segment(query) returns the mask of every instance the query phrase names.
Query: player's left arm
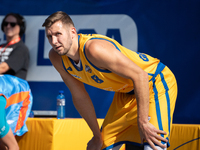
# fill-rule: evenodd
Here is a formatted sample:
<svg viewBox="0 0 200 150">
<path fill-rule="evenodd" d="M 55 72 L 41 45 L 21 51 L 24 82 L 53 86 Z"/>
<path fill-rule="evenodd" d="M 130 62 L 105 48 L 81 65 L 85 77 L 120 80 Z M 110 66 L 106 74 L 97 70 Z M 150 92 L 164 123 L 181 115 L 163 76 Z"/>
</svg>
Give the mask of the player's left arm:
<svg viewBox="0 0 200 150">
<path fill-rule="evenodd" d="M 164 148 L 166 146 L 162 144 L 157 140 L 161 140 L 166 142 L 168 141 L 164 138 L 158 135 L 159 134 L 166 134 L 166 132 L 156 129 L 153 125 L 148 122 L 149 104 L 149 83 L 148 74 L 132 61 L 129 59 L 118 50 L 117 50 L 113 44 L 104 40 L 90 40 L 92 41 L 88 41 L 85 47 L 86 54 L 88 58 L 93 64 L 99 68 L 109 70 L 113 72 L 122 77 L 130 79 L 133 81 L 135 94 L 136 96 L 138 112 L 138 122 L 139 130 L 141 138 L 141 141 L 146 140 L 150 145 L 153 149 L 156 149 L 153 143 L 154 143 Z"/>
</svg>

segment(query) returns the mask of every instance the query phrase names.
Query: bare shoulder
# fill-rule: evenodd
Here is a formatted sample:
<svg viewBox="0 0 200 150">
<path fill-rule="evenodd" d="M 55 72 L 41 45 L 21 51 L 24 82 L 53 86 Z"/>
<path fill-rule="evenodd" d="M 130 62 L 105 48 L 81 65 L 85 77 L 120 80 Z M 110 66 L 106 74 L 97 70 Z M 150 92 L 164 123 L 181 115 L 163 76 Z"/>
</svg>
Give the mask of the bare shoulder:
<svg viewBox="0 0 200 150">
<path fill-rule="evenodd" d="M 52 60 L 59 57 L 56 56 L 58 55 L 53 49 L 53 47 L 49 52 L 49 56 L 50 60 Z"/>
<path fill-rule="evenodd" d="M 86 55 L 90 61 L 91 62 L 97 67 L 105 70 L 109 70 L 118 74 L 118 75 L 125 76 L 124 73 L 126 72 L 125 68 L 129 70 L 127 67 L 127 66 L 131 66 L 131 67 L 135 66 L 131 60 L 129 59 L 116 48 L 111 42 L 104 40 L 95 40 L 88 41 L 85 48 L 86 54 Z M 123 73 L 122 71 L 123 69 Z M 130 65 L 131 64 L 133 65 Z"/>
<path fill-rule="evenodd" d="M 105 59 L 112 55 L 115 50 L 116 52 L 116 50 L 115 46 L 111 43 L 105 40 L 97 39 L 93 39 L 95 40 L 91 40 L 86 43 L 85 48 L 86 54 L 88 58 L 100 60 Z"/>
<path fill-rule="evenodd" d="M 98 52 L 98 50 L 100 47 L 100 42 L 97 40 L 91 40 L 87 41 L 87 43 L 85 45 L 85 47 L 86 55 L 90 55 L 88 56 L 93 55 Z"/>
</svg>

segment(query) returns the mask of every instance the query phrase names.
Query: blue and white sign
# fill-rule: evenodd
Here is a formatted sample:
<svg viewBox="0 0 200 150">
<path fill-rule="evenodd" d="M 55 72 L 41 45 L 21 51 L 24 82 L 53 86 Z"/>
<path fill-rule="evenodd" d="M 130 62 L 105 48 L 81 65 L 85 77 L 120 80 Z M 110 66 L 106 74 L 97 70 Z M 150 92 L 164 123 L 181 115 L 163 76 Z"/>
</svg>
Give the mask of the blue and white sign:
<svg viewBox="0 0 200 150">
<path fill-rule="evenodd" d="M 62 81 L 60 76 L 54 68 L 51 63 L 48 57 L 48 53 L 51 48 L 51 46 L 48 41 L 45 34 L 45 30 L 42 26 L 43 22 L 49 16 L 24 16 L 27 23 L 26 30 L 25 43 L 28 47 L 30 51 L 30 63 L 27 78 L 28 81 Z M 106 35 L 110 37 L 115 39 L 126 47 L 134 51 L 137 51 L 137 30 L 136 25 L 132 18 L 126 15 L 71 15 L 71 17 L 74 22 L 76 29 L 78 33 L 84 33 L 101 34 Z M 0 39 L 3 39 L 3 34 L 1 31 Z M 4 16 L 0 16 L 0 20 L 2 20 Z M 6 42 L 5 39 L 0 42 L 2 43 Z M 126 35 L 130 34 L 130 36 Z"/>
<path fill-rule="evenodd" d="M 111 1 L 103 0 L 99 1 L 93 0 L 75 0 L 71 1 L 65 0 L 56 1 L 51 0 L 47 1 L 19 0 L 21 1 L 8 0 L 1 3 L 0 8 L 0 22 L 6 14 L 12 12 L 19 13 L 24 16 L 27 23 L 27 29 L 25 35 L 25 44 L 29 47 L 31 58 L 27 79 L 32 90 L 33 98 L 33 110 L 56 110 L 56 96 L 60 89 L 65 90 L 66 102 L 66 117 L 80 117 L 75 109 L 71 100 L 71 95 L 68 89 L 62 81 L 59 75 L 51 64 L 48 58 L 48 53 L 51 47 L 48 42 L 45 36 L 45 31 L 42 25 L 45 19 L 51 14 L 57 11 L 64 11 L 70 15 L 74 22 L 78 33 L 96 33 L 106 35 L 115 39 L 124 46 L 132 50 L 148 54 L 159 59 L 172 70 L 176 77 L 178 84 L 178 96 L 173 121 L 175 123 L 200 123 L 199 109 L 200 101 L 200 72 L 199 68 L 200 60 L 200 21 L 199 17 L 200 11 L 199 7 L 200 5 L 200 0 L 164 1 L 150 1 L 142 0 L 138 1 L 128 0 L 119 0 Z M 113 92 L 107 92 L 85 85 L 86 89 L 89 93 L 97 112 L 97 117 L 102 118 L 104 117 L 110 105 L 113 96 Z M 5 42 L 5 37 L 0 30 L 0 43 Z"/>
</svg>

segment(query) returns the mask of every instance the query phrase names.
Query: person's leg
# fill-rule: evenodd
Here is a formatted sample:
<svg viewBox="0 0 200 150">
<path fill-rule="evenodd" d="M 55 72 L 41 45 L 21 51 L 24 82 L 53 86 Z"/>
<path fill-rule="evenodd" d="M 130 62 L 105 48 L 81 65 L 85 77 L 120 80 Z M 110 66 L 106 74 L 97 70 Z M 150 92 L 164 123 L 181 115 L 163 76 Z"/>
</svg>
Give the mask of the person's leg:
<svg viewBox="0 0 200 150">
<path fill-rule="evenodd" d="M 151 145 L 145 145 L 144 148 L 144 150 L 154 150 L 149 146 Z M 167 150 L 167 148 L 162 148 L 158 146 L 156 146 L 157 150 Z"/>
<path fill-rule="evenodd" d="M 138 146 L 131 144 L 127 143 L 126 146 L 126 150 L 144 150 L 144 145 Z"/>
<path fill-rule="evenodd" d="M 103 139 L 104 143 L 102 149 L 109 149 L 118 144 L 130 142 L 139 143 L 141 143 L 137 126 L 137 106 L 136 102 L 135 95 L 132 95 L 124 93 L 115 93 L 112 104 L 111 105 L 104 120 L 104 122 L 102 126 L 102 131 Z"/>
<path fill-rule="evenodd" d="M 154 150 L 149 146 L 151 145 L 144 145 L 138 146 L 130 144 L 126 144 L 126 150 Z M 156 146 L 157 150 L 167 150 L 167 148 L 164 148 L 164 149 L 158 146 Z"/>
<path fill-rule="evenodd" d="M 167 132 L 166 136 L 162 134 L 160 135 L 168 140 L 168 143 L 161 141 L 162 144 L 167 144 L 165 145 L 169 146 L 169 141 L 171 128 L 176 99 L 177 97 L 177 85 L 176 80 L 174 76 L 171 72 L 166 66 L 165 68 L 161 73 L 156 76 L 155 80 L 153 80 L 152 85 L 153 83 L 152 93 L 150 94 L 149 109 L 149 122 L 154 125 L 157 129 Z"/>
<path fill-rule="evenodd" d="M 0 96 L 0 115 L 1 113 L 0 118 L 0 135 L 1 143 L 0 141 L 1 147 L 2 147 L 6 148 L 7 146 L 9 150 L 18 150 L 19 148 L 16 140 L 13 134 L 11 129 L 10 129 L 8 124 L 6 120 L 5 108 L 6 104 L 6 98 L 5 100 L 4 96 Z"/>
<path fill-rule="evenodd" d="M 115 93 L 112 103 L 104 120 L 102 127 L 102 132 L 104 143 L 102 149 L 111 147 L 115 144 L 121 142 L 127 143 L 132 142 L 137 144 L 135 145 L 141 145 L 140 136 L 137 125 L 137 104 L 136 100 L 135 95 L 131 95 L 123 93 Z M 152 82 L 152 88 L 150 88 L 149 112 L 149 122 L 154 125 L 158 129 L 167 132 L 167 135 L 160 135 L 169 140 L 171 127 L 173 115 L 177 94 L 177 85 L 175 77 L 167 67 L 165 67 L 161 74 L 157 75 L 155 79 Z M 161 143 L 166 144 L 162 140 Z"/>
</svg>

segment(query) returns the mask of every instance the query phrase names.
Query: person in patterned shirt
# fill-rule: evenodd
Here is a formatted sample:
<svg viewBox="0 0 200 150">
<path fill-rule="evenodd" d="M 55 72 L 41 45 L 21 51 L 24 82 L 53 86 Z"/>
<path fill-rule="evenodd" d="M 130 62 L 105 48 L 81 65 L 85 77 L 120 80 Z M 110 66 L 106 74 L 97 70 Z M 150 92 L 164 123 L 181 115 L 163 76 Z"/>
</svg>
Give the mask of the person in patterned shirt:
<svg viewBox="0 0 200 150">
<path fill-rule="evenodd" d="M 15 13 L 8 13 L 4 18 L 2 22 L 1 27 L 2 31 L 5 33 L 6 39 L 6 43 L 0 45 L 0 74 L 8 74 L 16 76 L 23 79 L 26 79 L 28 69 L 29 61 L 29 51 L 27 47 L 23 42 L 21 39 L 25 32 L 25 22 L 24 18 L 20 15 Z"/>
</svg>

